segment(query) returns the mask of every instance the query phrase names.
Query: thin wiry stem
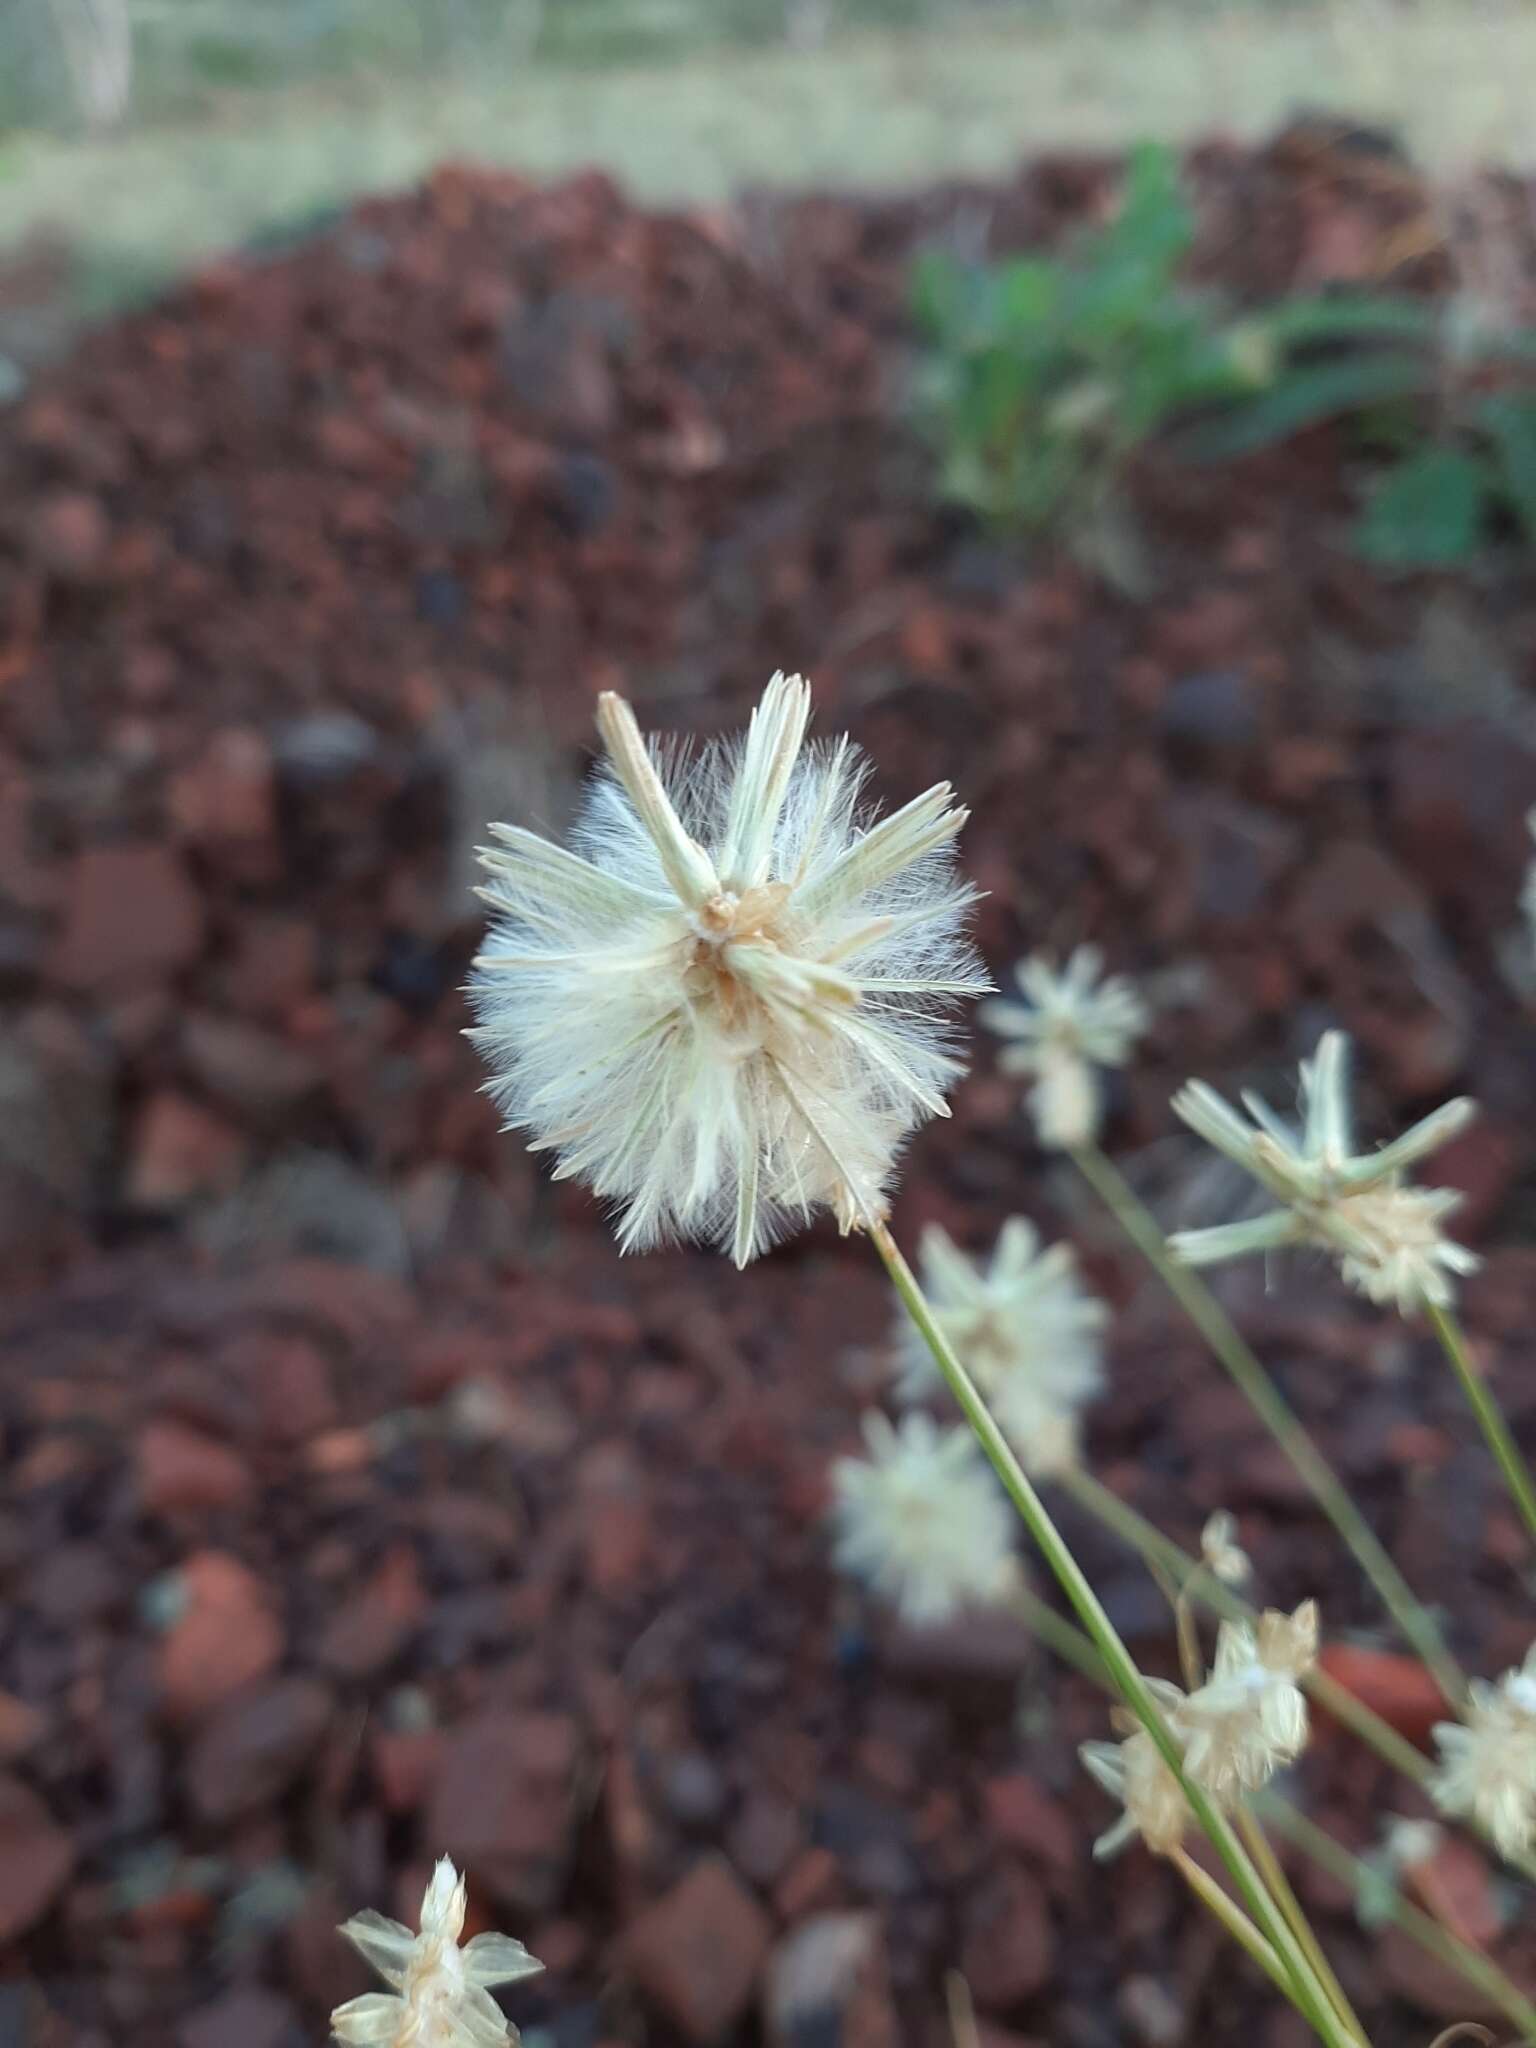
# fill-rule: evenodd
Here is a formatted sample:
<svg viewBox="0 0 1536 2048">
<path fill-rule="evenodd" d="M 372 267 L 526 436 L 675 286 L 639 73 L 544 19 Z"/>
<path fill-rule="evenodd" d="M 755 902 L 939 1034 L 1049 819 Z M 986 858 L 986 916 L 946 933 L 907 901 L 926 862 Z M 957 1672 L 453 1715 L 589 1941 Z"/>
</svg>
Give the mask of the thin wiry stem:
<svg viewBox="0 0 1536 2048">
<path fill-rule="evenodd" d="M 1071 1155 L 1081 1173 L 1189 1316 L 1217 1358 L 1275 1438 L 1372 1583 L 1402 1633 L 1433 1674 L 1450 1701 L 1459 1704 L 1466 1698 L 1466 1679 L 1447 1648 L 1438 1629 L 1258 1359 L 1202 1280 L 1168 1254 L 1161 1228 L 1105 1154 L 1095 1145 L 1073 1148 Z"/>
<path fill-rule="evenodd" d="M 1426 1305 L 1428 1317 L 1503 1476 L 1511 1496 L 1531 1536 L 1536 1539 L 1536 1486 L 1500 1407 L 1471 1358 L 1460 1322 L 1453 1311 L 1432 1303 Z"/>
<path fill-rule="evenodd" d="M 1328 2048 L 1359 2048 L 1340 2020 L 1307 1957 L 1263 1883 L 1231 1825 L 1207 1795 L 1184 1774 L 1181 1749 L 1167 1725 L 1144 1678 L 938 1322 L 917 1279 L 883 1221 L 870 1220 L 869 1233 L 897 1293 L 1009 1497 L 1096 1648 L 1118 1692 L 1140 1722 L 1180 1784 L 1196 1822 L 1205 1831 L 1232 1876 L 1242 1902 L 1282 1963 L 1291 1999 Z"/>
<path fill-rule="evenodd" d="M 1256 1814 L 1248 1806 L 1239 1807 L 1238 1824 L 1251 1855 L 1277 1905 L 1301 1945 L 1343 2023 L 1364 2043 L 1367 2039 L 1363 2025 L 1321 1947 Z"/>
<path fill-rule="evenodd" d="M 1388 1917 L 1416 1943 L 1464 1979 L 1507 2016 L 1526 2042 L 1536 2042 L 1536 2007 L 1493 1960 L 1449 1932 L 1440 1923 L 1411 1904 L 1394 1888 L 1387 1909 Z M 1364 1862 L 1276 1792 L 1264 1791 L 1255 1796 L 1255 1807 L 1268 1824 L 1347 1888 L 1355 1896 L 1370 1874 Z M 1110 1692 L 1115 1688 L 1093 1643 L 1083 1632 L 1027 1587 L 1019 1586 L 1010 1597 L 1014 1613 L 1050 1651 L 1090 1681 Z"/>
<path fill-rule="evenodd" d="M 1205 1907 L 1229 1936 L 1236 1941 L 1285 1996 L 1291 1996 L 1284 1968 L 1271 1945 L 1254 1925 L 1252 1921 L 1221 1888 L 1212 1877 L 1181 1848 L 1174 1848 L 1167 1858 L 1179 1872 L 1191 1892 Z"/>
</svg>

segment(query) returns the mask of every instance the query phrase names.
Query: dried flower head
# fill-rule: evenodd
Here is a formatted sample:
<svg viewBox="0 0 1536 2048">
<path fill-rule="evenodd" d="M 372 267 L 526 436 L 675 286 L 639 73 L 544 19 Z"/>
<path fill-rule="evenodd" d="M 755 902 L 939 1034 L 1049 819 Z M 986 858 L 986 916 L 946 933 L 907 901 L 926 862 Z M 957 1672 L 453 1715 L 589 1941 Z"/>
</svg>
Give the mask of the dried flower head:
<svg viewBox="0 0 1536 2048">
<path fill-rule="evenodd" d="M 1476 1270 L 1476 1256 L 1443 1235 L 1442 1222 L 1461 1200 L 1455 1191 L 1408 1186 L 1403 1171 L 1462 1131 L 1476 1110 L 1465 1097 L 1446 1104 L 1377 1152 L 1353 1152 L 1347 1076 L 1348 1039 L 1340 1032 L 1323 1035 L 1313 1060 L 1301 1065 L 1302 1128 L 1293 1131 L 1255 1094 L 1242 1096 L 1251 1124 L 1206 1084 L 1193 1080 L 1172 1099 L 1175 1111 L 1195 1132 L 1257 1179 L 1281 1206 L 1248 1222 L 1178 1233 L 1168 1241 L 1173 1254 L 1188 1264 L 1201 1265 L 1289 1246 L 1312 1245 L 1333 1254 L 1347 1283 L 1380 1305 L 1395 1304 L 1404 1315 L 1425 1304 L 1447 1305 L 1453 1297 L 1453 1277 Z"/>
<path fill-rule="evenodd" d="M 1102 1384 L 1102 1336 L 1108 1310 L 1080 1284 L 1074 1252 L 1066 1244 L 1045 1248 L 1027 1220 L 1015 1216 L 1004 1224 L 989 1261 L 972 1260 L 939 1226 L 928 1226 L 920 1242 L 920 1273 L 933 1313 L 1028 1468 L 1041 1474 L 1056 1470 L 1076 1455 L 1077 1410 Z M 925 1400 L 943 1385 L 926 1344 L 904 1318 L 898 1334 L 898 1392 L 907 1401 Z"/>
<path fill-rule="evenodd" d="M 1214 1512 L 1208 1519 L 1201 1533 L 1201 1556 L 1206 1570 L 1223 1583 L 1236 1586 L 1246 1583 L 1252 1572 L 1251 1561 L 1239 1542 L 1235 1517 L 1228 1510 Z"/>
<path fill-rule="evenodd" d="M 1295 1760 L 1305 1746 L 1308 1732 L 1307 1703 L 1299 1682 L 1315 1665 L 1318 1643 L 1318 1613 L 1315 1601 L 1306 1601 L 1291 1615 L 1267 1610 L 1256 1623 L 1224 1621 L 1219 1628 L 1213 1669 L 1207 1682 L 1189 1695 L 1180 1714 L 1186 1772 L 1192 1781 L 1222 1801 L 1262 1786 L 1279 1769 Z"/>
<path fill-rule="evenodd" d="M 1473 1818 L 1487 1830 L 1501 1853 L 1512 1857 L 1536 1847 L 1536 1648 L 1534 1644 L 1520 1667 L 1505 1672 L 1496 1683 L 1472 1680 L 1464 1721 L 1437 1724 L 1433 1731 L 1442 1758 L 1429 1787 L 1440 1809 L 1453 1816 Z"/>
<path fill-rule="evenodd" d="M 539 1972 L 543 1968 L 516 1939 L 491 1932 L 478 1935 L 460 1949 L 466 1909 L 466 1886 L 448 1858 L 438 1861 L 424 1896 L 418 1934 L 370 1909 L 349 1919 L 339 1930 L 392 1988 L 391 1993 L 369 1993 L 350 2000 L 331 2013 L 334 2039 L 360 2048 L 502 2048 L 518 2039 L 489 1990 Z"/>
<path fill-rule="evenodd" d="M 941 1623 L 968 1605 L 999 1603 L 1016 1584 L 1019 1566 L 1013 1546 L 1015 1521 L 967 1427 L 941 1428 L 925 1413 L 906 1414 L 898 1425 L 874 1411 L 863 1419 L 868 1456 L 839 1459 L 834 1468 L 837 1563 L 895 1606 L 904 1620 L 918 1626 Z"/>
<path fill-rule="evenodd" d="M 608 758 L 565 849 L 519 827 L 496 825 L 484 860 L 492 924 L 471 991 L 493 1096 L 509 1121 L 559 1157 L 558 1176 L 582 1179 L 621 1207 L 621 1246 L 638 1249 L 674 1236 L 718 1242 L 742 1265 L 820 1204 L 832 1207 L 845 1230 L 877 1213 L 900 1143 L 925 1117 L 947 1114 L 943 1092 L 961 1070 L 945 1011 L 990 986 L 962 932 L 973 891 L 953 878 L 953 842 L 966 816 L 943 783 L 876 823 L 857 802 L 865 770 L 849 740 L 807 750 L 810 690 L 800 677 L 774 676 L 742 742 L 658 758 L 647 746 L 627 703 L 605 693 L 597 715 Z"/>
<path fill-rule="evenodd" d="M 1182 1787 L 1149 1734 L 1123 1708 L 1115 1708 L 1111 1717 L 1116 1727 L 1127 1731 L 1119 1742 L 1097 1741 L 1080 1744 L 1079 1756 L 1087 1771 L 1125 1808 L 1120 1819 L 1093 1844 L 1095 1858 L 1112 1857 L 1138 1836 L 1153 1853 L 1167 1855 L 1180 1846 L 1191 1815 Z M 1147 1683 L 1168 1726 L 1177 1737 L 1180 1733 L 1184 1695 L 1178 1687 L 1165 1680 L 1147 1679 Z"/>
<path fill-rule="evenodd" d="M 1097 947 L 1078 947 L 1060 972 L 1038 954 L 1018 964 L 1013 973 L 1025 1003 L 1000 998 L 984 1004 L 979 1014 L 985 1024 L 1007 1040 L 998 1061 L 1005 1074 L 1034 1076 L 1029 1102 L 1041 1143 L 1051 1148 L 1067 1148 L 1092 1141 L 1098 1131 L 1102 1110 L 1096 1067 L 1123 1065 L 1148 1022 L 1147 1008 L 1127 978 L 1103 975 L 1103 958 Z"/>
</svg>

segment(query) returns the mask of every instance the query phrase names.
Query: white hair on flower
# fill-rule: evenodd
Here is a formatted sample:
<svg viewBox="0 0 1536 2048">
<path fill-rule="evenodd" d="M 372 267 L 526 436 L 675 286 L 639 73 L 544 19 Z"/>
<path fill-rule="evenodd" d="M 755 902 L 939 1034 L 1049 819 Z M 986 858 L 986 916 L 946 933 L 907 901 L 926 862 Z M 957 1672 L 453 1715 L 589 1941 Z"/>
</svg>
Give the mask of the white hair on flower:
<svg viewBox="0 0 1536 2048">
<path fill-rule="evenodd" d="M 1076 1460 L 1078 1410 L 1103 1384 L 1102 1333 L 1109 1317 L 1106 1307 L 1080 1284 L 1073 1248 L 1062 1243 L 1045 1248 L 1032 1224 L 1020 1216 L 1005 1222 L 989 1260 L 975 1260 L 959 1249 L 941 1226 L 929 1225 L 920 1242 L 920 1273 L 935 1320 L 953 1345 L 1028 1470 L 1045 1477 Z M 943 1386 L 928 1347 L 908 1321 L 898 1331 L 898 1394 L 907 1401 L 924 1401 Z"/>
<path fill-rule="evenodd" d="M 1496 1683 L 1472 1679 L 1463 1721 L 1438 1723 L 1433 1730 L 1441 1761 L 1430 1782 L 1430 1791 L 1443 1813 L 1473 1819 L 1488 1831 L 1501 1854 L 1511 1858 L 1529 1852 L 1536 1843 L 1536 1648 L 1534 1644 L 1521 1665 L 1505 1672 Z"/>
<path fill-rule="evenodd" d="M 466 1912 L 466 1887 L 451 1861 L 445 1857 L 438 1861 L 423 1897 L 419 1934 L 371 1909 L 356 1915 L 339 1930 L 392 1989 L 389 1993 L 366 1993 L 338 2007 L 331 2015 L 332 2037 L 352 2048 L 503 2048 L 519 2040 L 489 1990 L 540 1972 L 543 1966 L 513 1937 L 482 1932 L 460 1948 Z"/>
<path fill-rule="evenodd" d="M 1146 1006 L 1127 977 L 1103 974 L 1103 956 L 1095 946 L 1078 947 L 1059 971 L 1039 954 L 1015 965 L 1014 976 L 1025 1002 L 999 998 L 981 1006 L 981 1022 L 1008 1041 L 998 1057 L 1004 1074 L 1033 1076 L 1029 1101 L 1040 1142 L 1050 1148 L 1070 1148 L 1094 1140 L 1103 1114 L 1097 1068 L 1122 1065 L 1149 1022 Z"/>
<path fill-rule="evenodd" d="M 676 1237 L 714 1241 L 743 1265 L 819 1205 L 831 1206 L 845 1231 L 878 1216 L 900 1143 L 927 1117 L 948 1114 L 943 1093 L 963 1070 L 947 1011 L 991 986 L 962 930 L 975 891 L 955 879 L 953 843 L 966 817 L 943 782 L 878 822 L 858 805 L 866 767 L 849 739 L 807 748 L 810 691 L 801 677 L 775 674 L 742 741 L 658 757 L 647 747 L 628 704 L 606 693 L 597 708 L 609 771 L 594 783 L 567 850 L 517 826 L 492 826 L 496 846 L 483 854 L 492 924 L 471 991 L 493 1096 L 509 1121 L 558 1158 L 557 1177 L 580 1178 L 621 1207 L 620 1243 L 628 1251 Z"/>
<path fill-rule="evenodd" d="M 836 1563 L 898 1609 L 903 1619 L 916 1626 L 939 1624 L 967 1606 L 1001 1602 L 1017 1582 L 1019 1567 L 1013 1544 L 1016 1521 L 967 1427 L 941 1428 L 925 1413 L 906 1414 L 897 1426 L 877 1410 L 865 1415 L 863 1426 L 868 1456 L 839 1459 L 833 1468 Z"/>
<path fill-rule="evenodd" d="M 1478 1257 L 1443 1234 L 1442 1223 L 1462 1199 L 1456 1191 L 1412 1186 L 1403 1179 L 1405 1170 L 1462 1131 L 1475 1114 L 1475 1104 L 1463 1097 L 1447 1103 L 1376 1152 L 1354 1152 L 1348 1081 L 1349 1040 L 1342 1032 L 1325 1032 L 1311 1061 L 1301 1064 L 1302 1127 L 1294 1131 L 1255 1094 L 1242 1095 L 1251 1124 L 1205 1083 L 1193 1080 L 1174 1096 L 1172 1108 L 1192 1130 L 1255 1178 L 1281 1206 L 1253 1220 L 1175 1234 L 1169 1249 L 1186 1264 L 1201 1265 L 1289 1246 L 1310 1245 L 1332 1252 L 1347 1283 L 1379 1305 L 1395 1304 L 1404 1315 L 1427 1303 L 1445 1307 L 1453 1298 L 1454 1278 L 1477 1270 Z"/>
</svg>

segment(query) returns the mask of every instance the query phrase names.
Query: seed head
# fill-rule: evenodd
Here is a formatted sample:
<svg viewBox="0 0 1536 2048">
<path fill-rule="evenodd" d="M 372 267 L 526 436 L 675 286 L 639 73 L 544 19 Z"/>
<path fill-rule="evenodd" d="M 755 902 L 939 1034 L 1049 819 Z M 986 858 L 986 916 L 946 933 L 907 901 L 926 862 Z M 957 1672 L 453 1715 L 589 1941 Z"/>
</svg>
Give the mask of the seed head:
<svg viewBox="0 0 1536 2048">
<path fill-rule="evenodd" d="M 990 985 L 962 931 L 974 891 L 954 879 L 953 842 L 966 816 L 943 783 L 877 823 L 857 802 L 865 770 L 849 740 L 807 750 L 810 691 L 801 677 L 774 676 L 742 742 L 658 759 L 643 739 L 628 704 L 608 693 L 597 714 L 608 760 L 564 849 L 518 826 L 491 826 L 495 847 L 483 853 L 492 923 L 470 992 L 493 1096 L 509 1121 L 558 1158 L 557 1176 L 579 1178 L 619 1206 L 621 1246 L 628 1251 L 677 1237 L 716 1242 L 742 1265 L 823 1204 L 849 1229 L 879 1214 L 900 1144 L 928 1116 L 947 1114 L 943 1093 L 962 1070 L 946 1012 Z"/>
<path fill-rule="evenodd" d="M 1051 1148 L 1068 1148 L 1094 1140 L 1102 1114 L 1096 1067 L 1124 1065 L 1135 1041 L 1147 1028 L 1148 1011 L 1130 981 L 1120 976 L 1102 977 L 1103 957 L 1095 946 L 1078 947 L 1060 972 L 1038 954 L 1018 964 L 1013 972 L 1025 1003 L 1000 998 L 982 1005 L 981 1021 L 1008 1041 L 998 1061 L 1003 1073 L 1034 1077 L 1029 1100 L 1041 1144 Z"/>
<path fill-rule="evenodd" d="M 1017 1216 L 1005 1222 L 989 1261 L 973 1260 L 938 1225 L 927 1227 L 919 1244 L 921 1276 L 934 1315 L 1028 1469 L 1043 1477 L 1076 1459 L 1077 1411 L 1102 1385 L 1102 1332 L 1108 1320 L 1106 1307 L 1081 1286 L 1073 1250 L 1064 1244 L 1045 1248 L 1029 1221 Z M 898 1393 L 906 1401 L 927 1400 L 942 1384 L 926 1345 L 904 1319 L 898 1334 Z"/>
<path fill-rule="evenodd" d="M 1014 1519 L 967 1427 L 940 1428 L 925 1413 L 908 1414 L 897 1425 L 874 1411 L 863 1419 L 868 1456 L 840 1459 L 834 1467 L 836 1560 L 841 1568 L 866 1582 L 874 1593 L 894 1605 L 905 1621 L 917 1626 L 940 1624 L 968 1605 L 998 1604 L 1017 1582 L 1019 1564 L 1013 1547 Z"/>
<path fill-rule="evenodd" d="M 1312 1245 L 1333 1254 L 1347 1283 L 1379 1305 L 1394 1305 L 1405 1315 L 1426 1304 L 1449 1305 L 1456 1277 L 1477 1270 L 1476 1256 L 1443 1235 L 1442 1222 L 1461 1200 L 1456 1191 L 1418 1188 L 1405 1183 L 1404 1170 L 1463 1130 L 1476 1111 L 1465 1097 L 1446 1104 L 1373 1154 L 1353 1152 L 1347 1073 L 1349 1042 L 1343 1033 L 1327 1032 L 1300 1073 L 1303 1119 L 1300 1131 L 1290 1128 L 1258 1096 L 1244 1093 L 1249 1123 L 1209 1086 L 1193 1080 L 1173 1098 L 1173 1110 L 1199 1135 L 1254 1177 L 1281 1206 L 1251 1221 L 1179 1233 L 1169 1240 L 1170 1251 L 1187 1264 L 1201 1265 L 1289 1246 Z"/>
<path fill-rule="evenodd" d="M 520 2039 L 490 1995 L 490 1989 L 539 1972 L 543 1968 L 518 1941 L 500 1934 L 482 1933 L 460 1948 L 466 1909 L 466 1886 L 448 1858 L 438 1861 L 423 1899 L 419 1934 L 370 1909 L 351 1918 L 339 1929 L 392 1989 L 390 1993 L 367 1993 L 340 2006 L 330 2015 L 334 2039 L 356 2048 L 504 2048 Z"/>
<path fill-rule="evenodd" d="M 1149 1734 L 1123 1709 L 1116 1708 L 1111 1717 L 1115 1725 L 1126 1732 L 1120 1742 L 1096 1741 L 1080 1744 L 1079 1758 L 1098 1783 L 1124 1806 L 1122 1817 L 1093 1844 L 1095 1858 L 1111 1858 L 1138 1836 L 1154 1854 L 1167 1855 L 1180 1846 L 1191 1817 L 1184 1791 Z M 1185 1697 L 1180 1688 L 1165 1680 L 1146 1680 L 1167 1725 L 1178 1736 Z"/>
<path fill-rule="evenodd" d="M 1208 1681 L 1190 1694 L 1179 1715 L 1188 1777 L 1220 1801 L 1228 1801 L 1257 1788 L 1301 1753 L 1308 1735 L 1307 1703 L 1299 1682 L 1315 1664 L 1318 1642 L 1317 1603 L 1307 1600 L 1290 1616 L 1271 1609 L 1255 1623 L 1223 1621 L 1219 1630 L 1214 1665 Z"/>
<path fill-rule="evenodd" d="M 1473 1680 L 1463 1722 L 1438 1723 L 1433 1731 L 1442 1760 L 1429 1785 L 1438 1806 L 1449 1815 L 1472 1818 L 1487 1830 L 1502 1855 L 1514 1857 L 1536 1846 L 1536 1648 L 1534 1644 L 1520 1667 L 1506 1671 L 1495 1684 Z"/>
<path fill-rule="evenodd" d="M 1234 1586 L 1244 1584 L 1252 1574 L 1251 1561 L 1239 1542 L 1235 1517 L 1230 1512 L 1223 1510 L 1212 1514 L 1204 1526 L 1201 1537 L 1201 1555 L 1206 1569 L 1221 1582 Z"/>
</svg>

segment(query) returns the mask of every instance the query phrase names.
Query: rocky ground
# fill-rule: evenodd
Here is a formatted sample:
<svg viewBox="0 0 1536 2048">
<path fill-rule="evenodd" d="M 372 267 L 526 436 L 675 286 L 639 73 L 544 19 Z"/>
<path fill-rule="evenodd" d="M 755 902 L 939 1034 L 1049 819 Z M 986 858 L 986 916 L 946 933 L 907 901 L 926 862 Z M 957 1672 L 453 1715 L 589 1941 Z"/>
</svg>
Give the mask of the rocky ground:
<svg viewBox="0 0 1536 2048">
<path fill-rule="evenodd" d="M 1219 472 L 1149 457 L 1131 482 L 1156 574 L 1135 604 L 1059 557 L 990 546 L 936 508 L 900 417 L 906 256 L 921 236 L 963 228 L 1005 247 L 1054 237 L 1107 202 L 1113 165 L 1051 159 L 1009 184 L 870 203 L 820 197 L 669 217 L 638 212 L 597 175 L 545 190 L 453 168 L 273 262 L 223 265 L 83 347 L 0 416 L 0 1572 L 0 2031 L 19 2040 L 148 2048 L 287 2048 L 363 1981 L 331 1929 L 365 1902 L 411 1914 L 435 1853 L 468 1864 L 478 1919 L 519 1933 L 549 1967 L 512 2008 L 540 2043 L 941 2042 L 946 1970 L 964 1972 L 988 2048 L 1253 2037 L 1291 2048 L 1295 2030 L 1147 1857 L 1089 1863 L 1105 1804 L 1073 1762 L 1103 1704 L 1007 1624 L 904 1636 L 828 1574 L 826 1472 L 884 1382 L 890 1311 L 869 1253 L 818 1232 L 740 1276 L 703 1255 L 622 1262 L 585 1197 L 544 1182 L 480 1097 L 457 988 L 475 944 L 471 849 L 490 815 L 560 822 L 586 759 L 595 693 L 623 688 L 651 724 L 708 734 L 734 724 L 775 665 L 811 672 L 824 727 L 853 729 L 895 800 L 944 775 L 964 793 L 988 959 L 1095 938 L 1159 1000 L 1151 1050 L 1115 1098 L 1112 1148 L 1167 1218 L 1213 1220 L 1220 1201 L 1165 1105 L 1186 1072 L 1275 1091 L 1328 1019 L 1356 1033 L 1374 1128 L 1468 1088 L 1489 1114 L 1444 1160 L 1486 1263 L 1468 1317 L 1517 1424 L 1534 1427 L 1531 1019 L 1517 904 L 1536 785 L 1536 598 L 1515 562 L 1461 580 L 1382 581 L 1347 554 L 1348 450 L 1329 432 Z M 1216 1504 L 1236 1508 L 1271 1598 L 1321 1594 L 1331 1637 L 1381 1707 L 1423 1736 L 1425 1696 L 1282 1462 L 1074 1186 L 1040 1155 L 984 1048 L 950 1122 L 917 1143 L 897 1217 L 982 1242 L 1010 1211 L 1071 1234 L 1116 1311 L 1112 1385 L 1090 1432 L 1098 1472 L 1185 1540 Z M 1471 1666 L 1494 1671 L 1527 1645 L 1518 1538 L 1425 1337 L 1360 1311 L 1313 1273 L 1270 1295 L 1247 1273 L 1223 1287 Z M 1256 153 L 1197 152 L 1202 271 L 1250 298 L 1336 279 L 1450 289 L 1443 211 L 1390 150 L 1311 127 Z M 1300 1878 L 1380 2044 L 1425 2042 L 1465 2004 L 1398 1939 L 1362 1931 L 1337 1886 Z M 1414 1795 L 1325 1734 L 1296 1788 L 1313 1814 L 1362 1847 Z M 1469 1849 L 1439 1870 L 1458 1923 L 1536 1981 L 1530 1916 Z M 1170 1658 L 1166 1610 L 1147 1576 L 1063 1507 L 1117 1620 L 1150 1665 Z M 1529 194 L 1490 178 L 1455 249 L 1532 276 Z"/>
</svg>

